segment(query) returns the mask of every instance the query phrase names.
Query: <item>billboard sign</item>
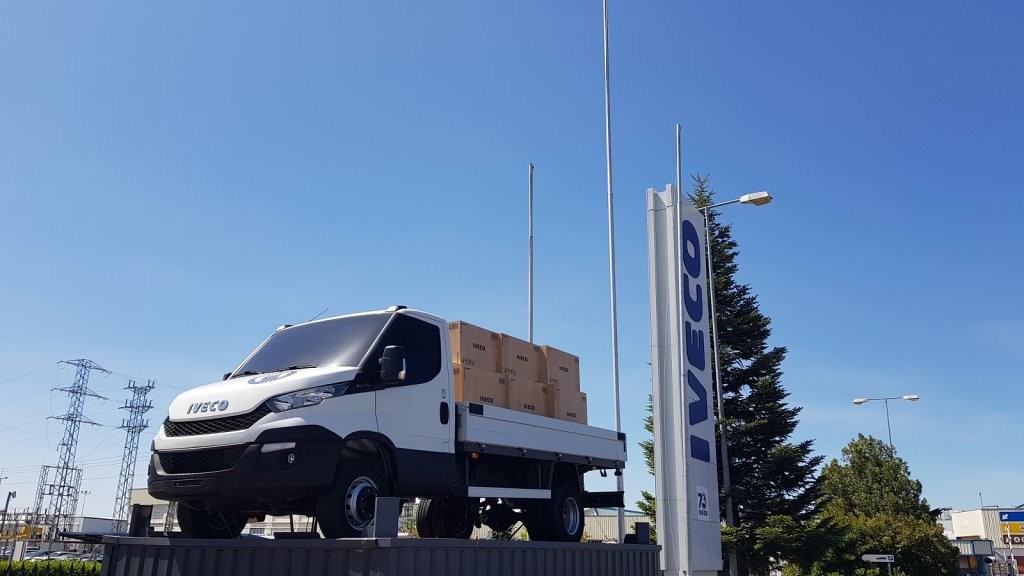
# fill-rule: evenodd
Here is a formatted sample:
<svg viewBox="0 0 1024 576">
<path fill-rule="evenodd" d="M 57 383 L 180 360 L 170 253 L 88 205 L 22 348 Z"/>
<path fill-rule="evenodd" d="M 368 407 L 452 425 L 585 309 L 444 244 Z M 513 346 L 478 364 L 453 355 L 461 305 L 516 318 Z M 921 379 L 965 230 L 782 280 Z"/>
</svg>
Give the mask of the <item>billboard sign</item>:
<svg viewBox="0 0 1024 576">
<path fill-rule="evenodd" d="M 1000 522 L 1024 522 L 1024 511 L 1001 511 L 999 514 Z"/>
<path fill-rule="evenodd" d="M 1003 544 L 1010 546 L 1024 546 L 1024 534 L 1002 534 L 1001 537 Z"/>
<path fill-rule="evenodd" d="M 707 278 L 703 215 L 688 201 L 681 201 L 679 192 L 670 184 L 665 191 L 648 190 L 648 220 L 650 303 L 652 342 L 653 404 L 658 540 L 662 547 L 662 569 L 667 576 L 690 576 L 715 575 L 722 566 L 715 432 Z"/>
</svg>

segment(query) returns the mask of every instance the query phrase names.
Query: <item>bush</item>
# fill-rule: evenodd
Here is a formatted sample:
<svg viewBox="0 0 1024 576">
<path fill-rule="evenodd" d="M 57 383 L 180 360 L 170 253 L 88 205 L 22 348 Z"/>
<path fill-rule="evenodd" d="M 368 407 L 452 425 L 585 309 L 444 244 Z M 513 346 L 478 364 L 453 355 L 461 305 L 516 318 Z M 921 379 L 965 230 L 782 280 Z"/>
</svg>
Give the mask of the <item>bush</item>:
<svg viewBox="0 0 1024 576">
<path fill-rule="evenodd" d="M 64 561 L 42 561 L 38 562 L 16 561 L 0 561 L 0 576 L 97 576 L 101 574 L 102 564 L 97 562 Z"/>
</svg>

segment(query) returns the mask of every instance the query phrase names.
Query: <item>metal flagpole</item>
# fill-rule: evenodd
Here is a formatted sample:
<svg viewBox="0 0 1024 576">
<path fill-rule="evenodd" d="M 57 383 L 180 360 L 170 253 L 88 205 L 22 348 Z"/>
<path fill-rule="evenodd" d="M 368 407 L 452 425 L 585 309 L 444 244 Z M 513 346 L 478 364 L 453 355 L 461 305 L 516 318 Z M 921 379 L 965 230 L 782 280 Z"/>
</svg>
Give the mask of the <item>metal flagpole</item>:
<svg viewBox="0 0 1024 576">
<path fill-rule="evenodd" d="M 677 122 L 675 126 L 676 130 L 676 190 L 681 194 L 681 125 Z"/>
<path fill-rule="evenodd" d="M 610 83 L 609 63 L 608 0 L 603 0 L 604 75 L 605 114 L 606 134 L 606 153 L 608 208 L 611 316 L 614 410 L 616 431 L 621 432 L 618 353 L 615 264 L 613 198 L 611 146 Z M 625 529 L 624 508 L 617 509 L 618 536 L 619 543 L 623 542 Z M 617 490 L 624 493 L 624 480 L 621 471 L 617 471 Z"/>
<path fill-rule="evenodd" d="M 534 166 L 530 162 L 528 170 L 528 190 L 529 234 L 528 279 L 528 341 L 533 343 L 533 321 L 534 317 L 533 310 L 533 178 Z"/>
</svg>

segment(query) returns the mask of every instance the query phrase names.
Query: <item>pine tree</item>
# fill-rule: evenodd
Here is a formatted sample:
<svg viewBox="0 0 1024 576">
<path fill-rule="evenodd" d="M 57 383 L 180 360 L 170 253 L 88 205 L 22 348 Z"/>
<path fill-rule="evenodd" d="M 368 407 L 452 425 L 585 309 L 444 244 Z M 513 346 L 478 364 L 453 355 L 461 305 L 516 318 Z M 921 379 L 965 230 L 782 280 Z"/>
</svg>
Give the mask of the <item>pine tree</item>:
<svg viewBox="0 0 1024 576">
<path fill-rule="evenodd" d="M 819 480 L 814 473 L 823 457 L 812 455 L 812 441 L 790 443 L 800 409 L 786 404 L 788 395 L 781 383 L 781 365 L 787 352 L 784 347 L 769 347 L 770 319 L 760 312 L 758 303 L 750 288 L 736 281 L 738 246 L 731 234 L 731 227 L 717 222 L 717 212 L 713 209 L 709 211 L 717 319 L 725 417 L 721 421 L 726 429 L 735 523 L 735 527 L 723 528 L 723 551 L 727 559 L 731 550 L 736 553 L 739 574 L 765 576 L 782 561 L 802 562 L 811 549 L 810 542 L 820 542 L 828 537 L 827 524 L 816 521 Z M 714 193 L 708 186 L 709 176 L 695 175 L 691 199 L 698 208 L 712 205 Z M 654 495 L 644 492 L 637 506 L 654 518 Z M 640 445 L 653 474 L 653 442 L 645 441 Z M 720 494 L 721 515 L 724 520 L 727 497 L 723 490 Z M 722 462 L 719 462 L 719 486 L 722 487 Z M 716 442 L 720 454 L 721 438 L 716 429 Z M 646 428 L 652 430 L 649 415 Z"/>
</svg>

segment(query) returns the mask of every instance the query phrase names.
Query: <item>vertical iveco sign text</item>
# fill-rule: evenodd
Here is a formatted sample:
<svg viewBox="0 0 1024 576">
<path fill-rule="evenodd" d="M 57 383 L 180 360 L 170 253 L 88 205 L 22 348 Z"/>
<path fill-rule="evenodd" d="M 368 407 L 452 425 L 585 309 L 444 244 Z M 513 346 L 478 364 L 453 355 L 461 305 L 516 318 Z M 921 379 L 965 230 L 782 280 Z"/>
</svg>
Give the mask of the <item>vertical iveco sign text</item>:
<svg viewBox="0 0 1024 576">
<path fill-rule="evenodd" d="M 702 215 L 669 185 L 665 191 L 648 190 L 648 219 L 650 306 L 651 317 L 656 490 L 659 542 L 662 546 L 662 569 L 667 576 L 712 576 L 721 568 L 721 541 L 718 500 L 716 451 L 712 449 L 714 438 L 714 421 L 709 390 L 711 372 L 707 276 Z"/>
<path fill-rule="evenodd" d="M 686 380 L 688 388 L 695 397 L 688 402 L 687 423 L 690 456 L 706 463 L 711 463 L 710 439 L 697 435 L 696 425 L 709 420 L 709 400 L 705 384 L 708 380 L 705 371 L 708 364 L 707 329 L 707 322 L 704 318 L 707 309 L 703 296 L 705 283 L 701 272 L 704 255 L 701 239 L 692 220 L 682 220 L 682 232 L 683 296 L 685 307 L 685 319 L 683 336 L 687 363 L 686 370 Z"/>
</svg>

